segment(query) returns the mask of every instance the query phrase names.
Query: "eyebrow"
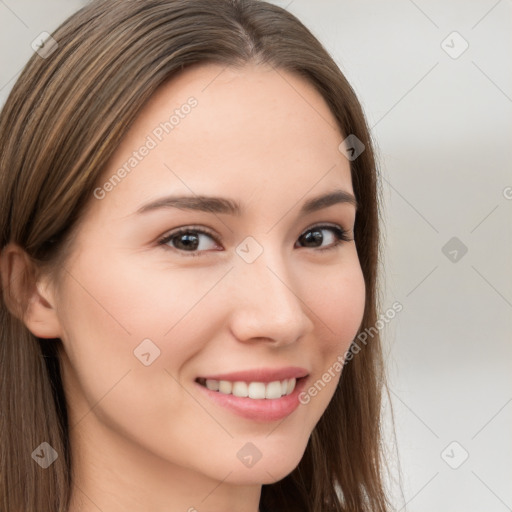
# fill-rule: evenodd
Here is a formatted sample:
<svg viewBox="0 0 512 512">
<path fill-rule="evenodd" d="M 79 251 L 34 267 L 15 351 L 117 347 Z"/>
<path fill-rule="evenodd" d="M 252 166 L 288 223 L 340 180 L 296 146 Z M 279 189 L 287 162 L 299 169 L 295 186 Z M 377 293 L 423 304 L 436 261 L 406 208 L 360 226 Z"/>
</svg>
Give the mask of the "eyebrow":
<svg viewBox="0 0 512 512">
<path fill-rule="evenodd" d="M 140 214 L 165 208 L 176 208 L 180 209 L 241 216 L 244 210 L 239 202 L 227 198 L 212 196 L 168 196 L 157 199 L 140 207 L 136 213 Z M 354 195 L 346 191 L 340 189 L 308 199 L 303 205 L 298 215 L 309 214 L 336 204 L 345 203 L 352 205 L 358 210 L 358 204 Z"/>
</svg>

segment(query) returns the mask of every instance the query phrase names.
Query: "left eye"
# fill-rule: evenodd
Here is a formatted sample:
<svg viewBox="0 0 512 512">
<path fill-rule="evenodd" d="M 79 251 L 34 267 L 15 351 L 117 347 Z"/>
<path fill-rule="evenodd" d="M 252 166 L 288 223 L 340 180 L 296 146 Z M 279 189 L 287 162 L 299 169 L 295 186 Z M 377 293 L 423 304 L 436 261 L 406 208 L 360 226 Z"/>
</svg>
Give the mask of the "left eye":
<svg viewBox="0 0 512 512">
<path fill-rule="evenodd" d="M 298 238 L 307 244 L 315 244 L 318 242 L 322 243 L 326 237 L 321 233 L 325 231 L 331 232 L 330 238 L 335 240 L 325 247 L 321 247 L 317 250 L 323 251 L 335 248 L 344 241 L 353 241 L 349 237 L 347 231 L 338 226 L 323 225 L 321 226 L 316 226 L 306 231 Z"/>
<path fill-rule="evenodd" d="M 161 245 L 166 245 L 181 252 L 181 254 L 188 256 L 200 256 L 202 252 L 206 251 L 210 249 L 217 250 L 218 242 L 214 235 L 202 229 L 189 227 L 180 229 L 166 236 L 158 242 Z M 298 239 L 301 244 L 305 244 L 306 248 L 313 248 L 320 252 L 336 248 L 344 241 L 352 241 L 347 232 L 339 226 L 322 225 L 310 228 L 302 233 Z M 213 240 L 209 249 L 208 243 L 201 243 L 202 238 Z M 331 242 L 326 246 L 322 248 L 322 243 L 326 240 Z M 330 232 L 330 235 L 326 237 L 322 232 Z"/>
</svg>

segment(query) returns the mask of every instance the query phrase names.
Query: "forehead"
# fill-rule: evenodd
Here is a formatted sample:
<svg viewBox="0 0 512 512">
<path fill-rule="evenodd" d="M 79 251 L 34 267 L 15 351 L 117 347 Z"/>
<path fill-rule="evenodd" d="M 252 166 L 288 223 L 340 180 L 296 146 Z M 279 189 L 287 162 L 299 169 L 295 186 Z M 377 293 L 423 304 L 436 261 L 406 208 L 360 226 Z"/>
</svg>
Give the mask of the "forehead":
<svg viewBox="0 0 512 512">
<path fill-rule="evenodd" d="M 163 193 L 216 194 L 223 192 L 243 201 L 264 191 L 269 200 L 296 200 L 317 186 L 316 193 L 336 186 L 351 191 L 350 167 L 347 160 L 337 149 L 343 137 L 326 102 L 310 83 L 295 74 L 261 65 L 249 65 L 238 69 L 212 64 L 203 64 L 186 70 L 164 83 L 146 104 L 113 156 L 100 182 L 104 183 L 121 169 L 122 179 L 101 203 L 116 205 L 127 213 L 144 201 Z"/>
</svg>

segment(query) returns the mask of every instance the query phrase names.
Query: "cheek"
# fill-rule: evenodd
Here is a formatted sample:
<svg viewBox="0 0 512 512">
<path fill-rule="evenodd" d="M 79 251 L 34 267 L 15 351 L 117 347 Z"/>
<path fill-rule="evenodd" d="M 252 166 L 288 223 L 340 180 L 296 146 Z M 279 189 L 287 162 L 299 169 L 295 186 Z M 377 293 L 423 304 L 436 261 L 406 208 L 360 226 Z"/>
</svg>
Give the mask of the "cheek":
<svg viewBox="0 0 512 512">
<path fill-rule="evenodd" d="M 358 331 L 364 314 L 366 297 L 364 277 L 357 258 L 351 258 L 346 265 L 330 269 L 323 279 L 319 280 L 317 285 L 310 288 L 316 290 L 312 298 L 312 308 L 317 315 L 318 334 L 315 338 L 315 351 L 313 355 L 315 374 L 299 397 L 301 402 L 305 406 L 312 421 L 316 421 L 327 407 L 333 396 L 343 370 L 343 363 L 345 355 Z"/>
<path fill-rule="evenodd" d="M 319 338 L 326 341 L 320 345 L 324 352 L 330 355 L 342 353 L 346 350 L 356 335 L 363 317 L 365 306 L 365 285 L 364 278 L 357 257 L 347 265 L 330 269 L 323 278 L 311 283 L 310 290 L 314 290 L 311 299 L 312 303 L 311 308 L 315 311 L 319 330 L 325 334 Z"/>
<path fill-rule="evenodd" d="M 95 417 L 131 439 L 145 439 L 148 431 L 155 434 L 155 441 L 147 441 L 152 452 L 176 453 L 175 440 L 187 437 L 187 425 L 172 420 L 178 416 L 193 417 L 204 415 L 204 411 L 182 390 L 182 370 L 220 327 L 216 321 L 222 310 L 215 292 L 215 283 L 221 284 L 225 269 L 207 269 L 203 272 L 172 269 L 155 271 L 119 258 L 102 258 L 102 262 L 86 252 L 68 268 L 70 273 L 63 285 L 58 307 L 64 330 L 63 342 L 67 357 L 63 376 L 68 393 L 71 421 L 86 429 Z M 214 429 L 208 440 L 211 444 L 217 441 Z M 156 439 L 168 438 L 168 445 L 158 444 Z M 186 454 L 182 454 L 183 462 L 187 460 Z"/>
<path fill-rule="evenodd" d="M 167 404 L 167 412 L 182 408 L 183 394 L 177 381 L 181 380 L 182 370 L 221 327 L 219 323 L 224 303 L 218 299 L 216 284 L 222 285 L 226 270 L 209 268 L 204 270 L 180 268 L 155 269 L 131 258 L 107 257 L 103 252 L 101 260 L 92 252 L 83 251 L 69 267 L 69 274 L 63 285 L 58 307 L 64 333 L 63 344 L 69 360 L 68 379 L 70 389 L 74 389 L 74 398 L 71 402 L 77 418 L 84 416 L 101 399 L 101 405 L 93 410 L 99 415 L 108 409 L 111 416 L 123 418 L 130 402 L 140 409 L 158 410 L 161 405 L 160 400 Z"/>
<path fill-rule="evenodd" d="M 141 371 L 146 372 L 142 379 L 146 379 L 148 370 L 167 368 L 172 372 L 198 350 L 196 330 L 192 324 L 198 320 L 196 310 L 200 310 L 201 298 L 215 282 L 216 276 L 194 280 L 185 272 L 172 271 L 155 273 L 134 264 L 129 258 L 109 257 L 103 253 L 101 260 L 91 251 L 83 251 L 69 266 L 68 274 L 62 285 L 58 308 L 63 330 L 63 344 L 72 366 L 90 400 L 98 399 L 120 378 L 128 371 L 132 371 L 132 376 Z M 186 331 L 188 338 L 182 339 Z M 151 366 L 143 364 L 149 361 Z"/>
<path fill-rule="evenodd" d="M 168 347 L 170 341 L 183 326 L 198 321 L 198 316 L 205 322 L 209 320 L 208 311 L 201 303 L 225 273 L 224 269 L 203 269 L 162 267 L 161 262 L 156 269 L 141 260 L 140 256 L 119 258 L 113 254 L 111 258 L 103 254 L 101 260 L 93 254 L 84 252 L 73 264 L 61 302 L 66 324 L 82 338 L 82 333 L 96 333 L 90 342 L 102 345 L 105 349 L 109 346 L 116 350 L 132 352 L 143 339 L 150 338 L 161 350 L 168 349 L 179 350 L 188 346 L 194 352 L 194 339 Z M 189 332 L 193 338 L 196 330 L 192 328 Z"/>
</svg>

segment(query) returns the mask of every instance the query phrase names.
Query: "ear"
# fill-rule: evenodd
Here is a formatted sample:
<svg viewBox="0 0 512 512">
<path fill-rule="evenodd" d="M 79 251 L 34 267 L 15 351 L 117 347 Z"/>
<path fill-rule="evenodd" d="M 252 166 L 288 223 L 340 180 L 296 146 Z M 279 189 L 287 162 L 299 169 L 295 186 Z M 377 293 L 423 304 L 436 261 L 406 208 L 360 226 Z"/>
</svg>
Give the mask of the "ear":
<svg viewBox="0 0 512 512">
<path fill-rule="evenodd" d="M 48 279 L 44 276 L 37 278 L 37 273 L 34 263 L 26 252 L 18 245 L 11 242 L 3 248 L 0 254 L 0 269 L 3 298 L 8 310 L 15 316 L 20 319 L 35 336 L 41 338 L 61 338 L 61 327 L 54 304 L 54 298 L 51 292 Z"/>
</svg>

